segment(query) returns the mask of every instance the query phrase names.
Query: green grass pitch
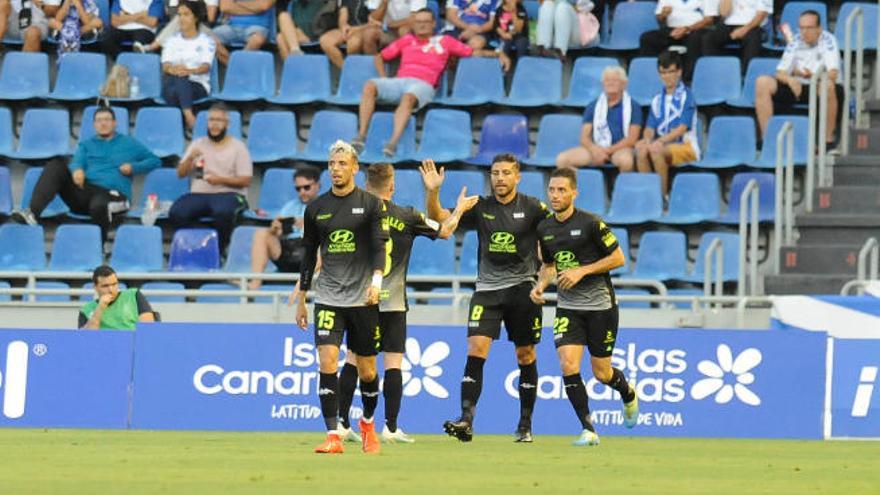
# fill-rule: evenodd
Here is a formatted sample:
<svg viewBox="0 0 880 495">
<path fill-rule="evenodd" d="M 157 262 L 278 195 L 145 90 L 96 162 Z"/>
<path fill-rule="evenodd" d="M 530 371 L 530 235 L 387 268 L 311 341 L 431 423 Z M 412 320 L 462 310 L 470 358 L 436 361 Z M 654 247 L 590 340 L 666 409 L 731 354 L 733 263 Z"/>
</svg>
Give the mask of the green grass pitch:
<svg viewBox="0 0 880 495">
<path fill-rule="evenodd" d="M 631 494 L 826 494 L 867 495 L 880 494 L 880 442 L 843 442 L 603 437 L 600 447 L 576 448 L 569 445 L 573 437 L 537 436 L 534 445 L 515 444 L 506 436 L 477 436 L 471 444 L 463 444 L 442 435 L 417 435 L 415 445 L 386 445 L 379 456 L 366 456 L 356 444 L 346 444 L 346 453 L 340 456 L 319 456 L 310 452 L 323 436 L 316 433 L 247 433 L 0 429 L 0 494 L 259 494 L 446 494 L 593 493 L 606 495 Z"/>
</svg>

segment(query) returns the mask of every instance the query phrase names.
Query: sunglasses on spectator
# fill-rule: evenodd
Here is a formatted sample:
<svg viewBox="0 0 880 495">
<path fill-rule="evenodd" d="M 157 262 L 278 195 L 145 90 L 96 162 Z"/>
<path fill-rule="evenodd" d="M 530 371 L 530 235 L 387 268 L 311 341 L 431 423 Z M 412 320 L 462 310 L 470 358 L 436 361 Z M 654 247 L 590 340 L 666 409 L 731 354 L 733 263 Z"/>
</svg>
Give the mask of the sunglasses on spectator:
<svg viewBox="0 0 880 495">
<path fill-rule="evenodd" d="M 297 192 L 305 190 L 306 191 L 311 190 L 311 188 L 315 185 L 313 184 L 308 184 L 306 185 L 299 185 L 295 186 L 295 189 Z"/>
</svg>

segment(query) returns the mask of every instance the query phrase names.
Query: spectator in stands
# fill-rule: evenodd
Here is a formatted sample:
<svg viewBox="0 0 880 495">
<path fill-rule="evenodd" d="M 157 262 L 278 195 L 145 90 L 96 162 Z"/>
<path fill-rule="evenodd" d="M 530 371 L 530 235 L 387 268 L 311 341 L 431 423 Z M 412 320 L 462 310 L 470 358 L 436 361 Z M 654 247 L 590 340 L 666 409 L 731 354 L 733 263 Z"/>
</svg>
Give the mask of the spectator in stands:
<svg viewBox="0 0 880 495">
<path fill-rule="evenodd" d="M 664 87 L 652 100 L 642 139 L 636 144 L 637 166 L 639 172 L 655 172 L 660 176 L 663 195 L 668 194 L 668 170 L 670 166 L 676 166 L 699 160 L 699 151 L 696 133 L 696 106 L 691 92 L 682 81 L 682 60 L 678 53 L 667 51 L 658 56 L 658 71 Z"/>
<path fill-rule="evenodd" d="M 28 208 L 13 213 L 13 219 L 21 223 L 36 225 L 41 214 L 57 194 L 74 213 L 90 216 L 93 222 L 101 227 L 104 240 L 115 214 L 128 210 L 133 175 L 146 173 L 162 165 L 160 159 L 133 137 L 116 133 L 116 120 L 113 111 L 107 107 L 100 107 L 94 113 L 93 122 L 96 135 L 80 142 L 71 161 L 66 165 L 62 159 L 53 159 L 48 162 L 34 188 Z"/>
<path fill-rule="evenodd" d="M 448 35 L 433 36 L 435 21 L 433 12 L 426 8 L 414 13 L 413 32 L 397 40 L 376 55 L 375 64 L 380 77 L 368 80 L 364 85 L 359 114 L 359 135 L 351 142 L 358 154 L 363 151 L 367 132 L 377 99 L 383 102 L 398 104 L 393 120 L 393 131 L 389 141 L 383 146 L 383 154 L 391 158 L 396 152 L 397 144 L 413 112 L 432 102 L 436 87 L 450 57 L 467 57 L 472 56 L 499 57 L 505 71 L 510 67 L 510 61 L 504 53 L 491 50 L 476 50 Z M 400 57 L 401 61 L 396 77 L 390 78 L 385 76 L 385 63 Z"/>
<path fill-rule="evenodd" d="M 222 23 L 213 30 L 224 45 L 244 44 L 244 50 L 259 50 L 268 39 L 272 18 L 275 13 L 274 6 L 276 0 L 220 0 L 220 7 Z"/>
<path fill-rule="evenodd" d="M 213 38 L 199 31 L 199 26 L 205 15 L 204 3 L 191 0 L 184 0 L 178 9 L 179 32 L 168 39 L 163 48 L 161 59 L 163 76 L 162 95 L 167 104 L 181 107 L 187 128 L 192 130 L 197 120 L 192 108 L 195 101 L 205 97 L 210 93 L 210 74 L 215 55 L 215 42 Z"/>
<path fill-rule="evenodd" d="M 478 50 L 485 47 L 494 30 L 494 18 L 498 5 L 498 0 L 452 0 L 446 3 L 446 20 L 447 24 L 442 33 L 450 35 L 466 43 L 473 49 Z"/>
<path fill-rule="evenodd" d="M 0 40 L 7 36 L 12 39 L 21 39 L 23 43 L 22 52 L 36 52 L 40 51 L 42 40 L 46 39 L 49 29 L 48 19 L 55 16 L 62 0 L 29 0 L 30 8 L 24 8 L 26 0 L 0 0 Z"/>
<path fill-rule="evenodd" d="M 377 33 L 381 28 L 378 22 L 370 19 L 370 0 L 339 0 L 338 27 L 323 34 L 319 40 L 320 46 L 332 64 L 341 69 L 344 63 L 343 55 L 340 47 L 344 44 L 348 55 L 355 54 L 375 54 L 378 49 L 377 41 L 378 37 Z"/>
<path fill-rule="evenodd" d="M 193 0 L 204 4 L 205 17 L 199 17 L 199 22 L 198 29 L 200 33 L 210 36 L 215 42 L 216 49 L 215 54 L 217 61 L 225 65 L 228 61 L 229 55 L 228 51 L 210 27 L 216 21 L 219 10 L 219 0 Z M 175 5 L 173 6 L 168 5 L 165 12 L 172 18 L 160 31 L 152 43 L 145 45 L 139 42 L 134 42 L 132 47 L 134 51 L 141 53 L 147 53 L 161 50 L 167 41 L 173 36 L 180 32 L 180 28 L 179 21 L 177 17 L 178 12 L 179 0 L 173 0 Z"/>
<path fill-rule="evenodd" d="M 59 58 L 67 53 L 80 51 L 81 43 L 97 39 L 103 27 L 103 22 L 100 16 L 99 8 L 94 0 L 64 0 L 54 18 L 49 20 L 49 25 L 53 36 L 58 42 L 57 49 Z"/>
<path fill-rule="evenodd" d="M 718 11 L 724 22 L 717 23 L 715 29 L 708 32 L 703 36 L 702 49 L 702 55 L 711 56 L 724 55 L 727 50 L 726 45 L 737 42 L 741 45 L 739 50 L 741 59 L 742 70 L 746 70 L 750 60 L 760 55 L 762 40 L 762 26 L 773 11 L 773 2 L 769 0 L 720 0 Z"/>
<path fill-rule="evenodd" d="M 122 49 L 123 43 L 136 42 L 143 44 L 148 44 L 154 40 L 157 27 L 164 14 L 164 10 L 162 0 L 121 0 L 112 2 L 111 13 L 111 26 L 103 42 L 103 51 L 114 60 Z"/>
<path fill-rule="evenodd" d="M 320 184 L 320 171 L 313 167 L 304 167 L 297 170 L 294 175 L 294 185 L 298 197 L 285 203 L 276 218 L 272 220 L 269 228 L 255 232 L 252 244 L 252 273 L 262 273 L 270 259 L 280 272 L 291 273 L 298 272 L 305 249 L 302 245 L 303 221 L 306 205 L 319 196 Z M 259 278 L 249 282 L 249 289 L 256 290 L 263 284 Z"/>
<path fill-rule="evenodd" d="M 227 134 L 229 118 L 227 109 L 221 104 L 215 104 L 210 108 L 208 116 L 208 135 L 192 142 L 183 158 L 177 166 L 177 175 L 182 178 L 192 174 L 191 192 L 177 199 L 173 204 L 169 212 L 169 220 L 176 225 L 185 225 L 197 222 L 203 217 L 210 217 L 214 228 L 218 231 L 221 251 L 227 246 L 233 229 L 240 216 L 248 207 L 245 194 L 251 182 L 253 166 L 248 150 L 243 142 Z"/>
<path fill-rule="evenodd" d="M 600 166 L 608 162 L 616 166 L 620 172 L 632 172 L 634 168 L 634 147 L 639 138 L 643 116 L 641 107 L 626 93 L 627 79 L 626 73 L 620 66 L 609 66 L 603 71 L 602 78 L 604 92 L 598 99 L 586 107 L 583 117 L 583 126 L 581 131 L 580 146 L 563 151 L 556 158 L 556 168 L 575 168 L 585 166 Z"/>
<path fill-rule="evenodd" d="M 79 313 L 78 327 L 82 329 L 95 330 L 103 329 L 112 330 L 135 330 L 137 322 L 152 322 L 156 321 L 154 313 L 149 303 L 138 288 L 130 288 L 120 291 L 118 279 L 116 273 L 110 266 L 103 265 L 96 268 L 93 272 L 92 279 L 97 299 L 83 305 Z"/>
<path fill-rule="evenodd" d="M 640 38 L 640 56 L 655 56 L 673 45 L 682 45 L 687 49 L 684 58 L 684 79 L 689 82 L 692 78 L 694 66 L 702 48 L 702 38 L 707 33 L 707 29 L 713 25 L 718 14 L 718 0 L 659 0 L 655 13 L 661 29 L 644 32 Z"/>
<path fill-rule="evenodd" d="M 419 10 L 427 8 L 427 4 L 426 0 L 381 0 L 375 10 L 371 11 L 370 18 L 379 23 L 384 27 L 384 31 L 371 31 L 370 34 L 374 36 L 379 35 L 379 46 L 385 47 L 396 40 L 412 31 L 413 14 Z"/>
<path fill-rule="evenodd" d="M 800 31 L 792 43 L 788 44 L 778 65 L 776 76 L 760 76 L 755 82 L 755 108 L 762 137 L 766 129 L 768 122 L 777 108 L 786 114 L 796 104 L 807 104 L 809 99 L 809 79 L 820 67 L 828 71 L 829 82 L 826 142 L 833 148 L 838 113 L 839 103 L 843 96 L 842 86 L 836 84 L 840 70 L 840 56 L 835 37 L 832 33 L 822 30 L 820 14 L 813 10 L 807 10 L 801 14 L 798 21 Z"/>
<path fill-rule="evenodd" d="M 514 63 L 521 56 L 527 56 L 529 48 L 529 19 L 521 0 L 503 0 L 495 13 L 494 20 L 495 34 L 501 43 L 501 48 L 507 56 Z"/>
<path fill-rule="evenodd" d="M 322 8 L 331 2 L 323 0 L 296 0 L 293 14 L 290 9 L 291 0 L 278 0 L 276 4 L 276 10 L 278 29 L 275 40 L 282 60 L 286 59 L 290 54 L 299 55 L 303 54 L 300 43 L 310 43 L 314 35 L 312 30 L 314 18 Z"/>
<path fill-rule="evenodd" d="M 541 56 L 555 57 L 564 59 L 569 48 L 588 46 L 598 42 L 599 22 L 592 14 L 594 3 L 588 0 L 544 0 L 539 8 L 537 24 L 536 42 Z"/>
</svg>

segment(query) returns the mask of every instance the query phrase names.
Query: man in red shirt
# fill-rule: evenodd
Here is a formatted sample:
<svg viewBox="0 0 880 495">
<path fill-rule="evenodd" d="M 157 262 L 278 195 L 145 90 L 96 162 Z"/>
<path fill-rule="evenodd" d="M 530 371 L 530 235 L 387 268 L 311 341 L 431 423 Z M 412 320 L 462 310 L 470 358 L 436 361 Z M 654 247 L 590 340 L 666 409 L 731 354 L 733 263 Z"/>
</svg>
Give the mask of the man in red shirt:
<svg viewBox="0 0 880 495">
<path fill-rule="evenodd" d="M 359 155 L 363 150 L 370 120 L 375 108 L 376 100 L 389 103 L 398 103 L 394 116 L 392 136 L 383 148 L 383 154 L 390 158 L 395 155 L 398 142 L 412 113 L 430 103 L 433 98 L 441 76 L 450 57 L 467 57 L 472 56 L 499 57 L 503 69 L 507 71 L 511 62 L 504 53 L 491 50 L 476 50 L 448 35 L 433 35 L 435 24 L 434 13 L 425 7 L 414 14 L 413 32 L 398 39 L 376 55 L 375 64 L 380 77 L 368 80 L 364 86 L 359 112 L 359 134 L 351 143 Z M 399 69 L 395 78 L 386 77 L 385 63 L 399 57 L 401 58 Z"/>
</svg>

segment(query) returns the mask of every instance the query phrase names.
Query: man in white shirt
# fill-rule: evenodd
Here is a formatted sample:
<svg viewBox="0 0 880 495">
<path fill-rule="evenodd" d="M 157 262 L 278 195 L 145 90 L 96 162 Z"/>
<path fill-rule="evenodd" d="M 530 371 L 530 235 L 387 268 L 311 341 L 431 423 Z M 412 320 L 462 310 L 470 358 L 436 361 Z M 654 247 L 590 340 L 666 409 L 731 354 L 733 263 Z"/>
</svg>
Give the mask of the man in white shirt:
<svg viewBox="0 0 880 495">
<path fill-rule="evenodd" d="M 809 95 L 809 79 L 814 72 L 823 67 L 828 71 L 830 83 L 829 88 L 826 143 L 833 143 L 839 104 L 843 92 L 842 87 L 836 84 L 840 68 L 840 55 L 834 35 L 827 31 L 822 31 L 820 14 L 812 9 L 802 13 L 798 20 L 799 32 L 793 41 L 787 46 L 778 66 L 775 76 L 760 76 L 755 83 L 755 106 L 762 136 L 775 110 L 785 112 L 796 104 L 807 104 Z"/>
<path fill-rule="evenodd" d="M 657 56 L 672 45 L 684 45 L 687 51 L 684 56 L 684 80 L 691 81 L 694 65 L 700 54 L 702 47 L 702 38 L 706 32 L 706 28 L 712 26 L 718 14 L 718 0 L 659 0 L 655 13 L 660 29 L 643 33 L 640 39 L 640 56 Z"/>
<path fill-rule="evenodd" d="M 23 43 L 22 52 L 36 52 L 40 51 L 42 40 L 46 39 L 48 32 L 48 19 L 56 14 L 61 4 L 61 0 L 30 0 L 30 8 L 23 12 L 23 3 L 27 0 L 0 0 L 0 41 L 8 34 L 10 39 L 21 39 Z"/>
<path fill-rule="evenodd" d="M 162 0 L 120 0 L 112 2 L 111 10 L 111 26 L 102 43 L 102 49 L 111 59 L 115 59 L 125 42 L 137 42 L 144 45 L 148 45 L 154 40 L 157 27 L 164 16 L 164 6 Z"/>
<path fill-rule="evenodd" d="M 702 55 L 711 56 L 724 55 L 726 51 L 726 45 L 733 43 L 741 43 L 740 53 L 743 72 L 747 69 L 749 61 L 760 54 L 762 39 L 762 27 L 769 15 L 773 13 L 773 0 L 720 0 L 718 11 L 724 21 L 718 24 L 715 29 L 707 33 L 703 38 L 703 44 Z"/>
<path fill-rule="evenodd" d="M 379 35 L 380 46 L 384 47 L 412 30 L 412 23 L 413 13 L 428 6 L 426 0 L 374 0 L 368 3 L 368 7 L 372 9 L 370 19 L 382 24 L 383 28 L 380 34 L 378 30 L 370 32 L 374 35 Z"/>
</svg>

